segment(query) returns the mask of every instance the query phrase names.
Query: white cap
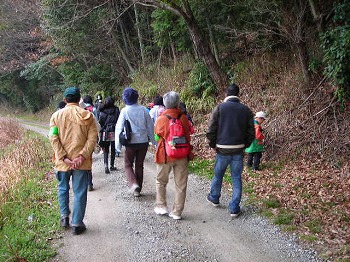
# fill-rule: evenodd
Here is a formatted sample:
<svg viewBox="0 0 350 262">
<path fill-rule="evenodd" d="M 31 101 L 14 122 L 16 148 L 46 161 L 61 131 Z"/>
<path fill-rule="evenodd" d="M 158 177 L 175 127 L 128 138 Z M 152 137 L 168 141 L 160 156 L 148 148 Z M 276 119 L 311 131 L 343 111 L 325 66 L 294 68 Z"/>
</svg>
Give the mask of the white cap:
<svg viewBox="0 0 350 262">
<path fill-rule="evenodd" d="M 266 119 L 266 114 L 262 111 L 260 111 L 255 114 L 255 118 L 262 118 Z"/>
</svg>

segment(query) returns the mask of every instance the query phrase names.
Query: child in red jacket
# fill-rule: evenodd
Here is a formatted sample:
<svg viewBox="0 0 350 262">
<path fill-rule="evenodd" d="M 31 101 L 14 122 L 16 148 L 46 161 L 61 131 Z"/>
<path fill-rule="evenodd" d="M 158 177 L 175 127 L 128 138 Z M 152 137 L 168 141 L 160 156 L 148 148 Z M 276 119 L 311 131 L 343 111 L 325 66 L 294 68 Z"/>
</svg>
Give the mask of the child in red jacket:
<svg viewBox="0 0 350 262">
<path fill-rule="evenodd" d="M 265 121 L 266 117 L 266 114 L 262 111 L 258 111 L 260 112 L 257 112 L 254 118 L 255 138 L 251 145 L 247 148 L 246 148 L 245 152 L 248 153 L 247 166 L 248 168 L 252 168 L 252 171 L 256 171 L 259 170 L 260 162 L 262 155 L 263 150 L 264 152 L 264 136 L 262 132 L 261 124 Z"/>
</svg>

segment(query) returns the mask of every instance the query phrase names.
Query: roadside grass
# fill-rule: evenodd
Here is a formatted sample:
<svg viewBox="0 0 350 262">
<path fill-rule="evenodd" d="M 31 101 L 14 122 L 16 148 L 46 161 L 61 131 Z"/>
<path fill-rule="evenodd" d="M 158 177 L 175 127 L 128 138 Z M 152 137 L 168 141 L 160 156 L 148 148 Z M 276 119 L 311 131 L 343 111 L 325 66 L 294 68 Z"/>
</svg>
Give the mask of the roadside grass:
<svg viewBox="0 0 350 262">
<path fill-rule="evenodd" d="M 49 242 L 57 237 L 59 232 L 58 221 L 59 216 L 57 213 L 58 208 L 56 192 L 56 182 L 52 171 L 51 158 L 51 149 L 48 141 L 35 133 L 27 131 L 21 139 L 15 141 L 15 147 L 12 143 L 4 147 L 5 151 L 0 157 L 1 194 L 0 203 L 0 261 L 46 261 L 57 253 Z"/>
</svg>

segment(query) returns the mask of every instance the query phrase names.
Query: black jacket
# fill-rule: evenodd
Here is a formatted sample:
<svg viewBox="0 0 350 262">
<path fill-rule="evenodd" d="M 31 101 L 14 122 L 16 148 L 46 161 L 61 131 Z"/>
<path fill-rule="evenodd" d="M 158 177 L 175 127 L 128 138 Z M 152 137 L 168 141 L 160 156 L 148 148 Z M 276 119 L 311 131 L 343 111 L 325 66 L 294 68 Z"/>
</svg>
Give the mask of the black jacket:
<svg viewBox="0 0 350 262">
<path fill-rule="evenodd" d="M 99 122 L 101 128 L 100 132 L 106 131 L 110 131 L 114 132 L 115 126 L 119 116 L 119 108 L 114 106 L 113 107 L 105 108 L 100 111 Z"/>
<path fill-rule="evenodd" d="M 224 102 L 214 108 L 209 121 L 206 135 L 209 141 L 209 146 L 216 149 L 216 152 L 227 155 L 238 154 L 243 153 L 244 149 L 250 146 L 255 137 L 253 121 L 254 116 L 251 110 L 246 106 L 240 103 L 239 99 L 233 95 L 225 98 Z"/>
</svg>

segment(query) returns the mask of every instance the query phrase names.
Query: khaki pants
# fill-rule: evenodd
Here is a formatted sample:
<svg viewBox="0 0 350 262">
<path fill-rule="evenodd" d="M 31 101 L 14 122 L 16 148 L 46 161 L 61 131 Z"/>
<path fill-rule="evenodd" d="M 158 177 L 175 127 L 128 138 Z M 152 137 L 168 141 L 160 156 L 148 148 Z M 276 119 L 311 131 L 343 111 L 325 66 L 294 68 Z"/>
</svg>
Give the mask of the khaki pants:
<svg viewBox="0 0 350 262">
<path fill-rule="evenodd" d="M 156 201 L 157 207 L 167 208 L 166 186 L 169 180 L 169 175 L 172 169 L 174 174 L 175 192 L 175 196 L 174 203 L 172 209 L 172 213 L 175 215 L 181 216 L 183 210 L 186 197 L 186 193 L 188 177 L 188 162 L 187 158 L 176 160 L 176 161 L 164 164 L 157 164 L 156 190 Z"/>
</svg>

